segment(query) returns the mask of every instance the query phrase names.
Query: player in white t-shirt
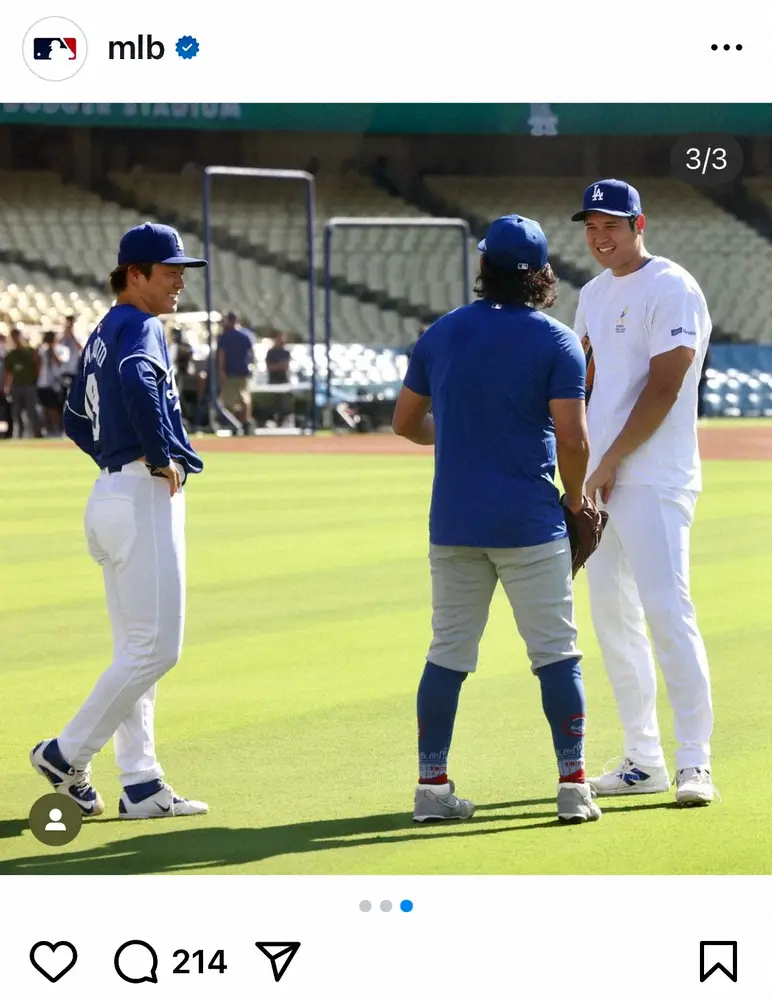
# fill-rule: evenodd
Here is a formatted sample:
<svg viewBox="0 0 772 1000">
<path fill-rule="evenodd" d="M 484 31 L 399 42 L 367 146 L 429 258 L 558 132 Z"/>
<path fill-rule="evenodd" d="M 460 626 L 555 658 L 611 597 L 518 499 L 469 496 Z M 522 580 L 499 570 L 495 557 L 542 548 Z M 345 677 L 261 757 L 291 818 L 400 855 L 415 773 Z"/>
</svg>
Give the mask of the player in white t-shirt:
<svg viewBox="0 0 772 1000">
<path fill-rule="evenodd" d="M 586 240 L 594 258 L 607 269 L 581 289 L 574 331 L 592 345 L 595 373 L 587 414 L 591 451 L 586 492 L 595 499 L 597 492 L 610 517 L 600 546 L 587 565 L 593 623 L 621 717 L 625 742 L 623 762 L 613 771 L 588 780 L 598 795 L 661 792 L 671 787 L 656 714 L 656 668 L 646 629 L 647 623 L 673 711 L 676 741 L 676 801 L 683 805 L 708 804 L 714 796 L 709 757 L 713 715 L 708 663 L 689 590 L 689 534 L 702 482 L 697 437 L 698 384 L 712 328 L 704 295 L 694 278 L 676 262 L 647 253 L 643 241 L 645 221 L 638 192 L 624 181 L 612 179 L 597 182 L 585 190 L 583 209 L 571 218 L 584 223 Z"/>
</svg>

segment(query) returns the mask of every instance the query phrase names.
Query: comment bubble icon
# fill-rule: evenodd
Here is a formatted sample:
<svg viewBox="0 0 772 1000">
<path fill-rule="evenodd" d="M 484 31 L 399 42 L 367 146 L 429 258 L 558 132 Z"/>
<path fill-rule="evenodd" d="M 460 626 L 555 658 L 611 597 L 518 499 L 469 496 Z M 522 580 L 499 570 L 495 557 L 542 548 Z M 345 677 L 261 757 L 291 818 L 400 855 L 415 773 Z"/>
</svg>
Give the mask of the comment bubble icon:
<svg viewBox="0 0 772 1000">
<path fill-rule="evenodd" d="M 125 981 L 134 984 L 138 984 L 147 982 L 158 983 L 157 975 L 158 959 L 157 954 L 150 944 L 141 940 L 131 940 L 121 945 L 115 953 L 114 962 L 115 969 L 119 977 Z"/>
</svg>

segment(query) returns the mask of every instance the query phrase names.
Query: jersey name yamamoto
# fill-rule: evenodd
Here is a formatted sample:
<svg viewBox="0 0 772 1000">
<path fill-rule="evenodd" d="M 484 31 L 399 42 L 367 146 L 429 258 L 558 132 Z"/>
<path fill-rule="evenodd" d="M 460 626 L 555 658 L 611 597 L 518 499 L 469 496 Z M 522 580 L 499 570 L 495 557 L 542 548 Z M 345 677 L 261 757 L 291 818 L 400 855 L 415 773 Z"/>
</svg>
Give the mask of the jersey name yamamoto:
<svg viewBox="0 0 772 1000">
<path fill-rule="evenodd" d="M 617 477 L 619 485 L 650 485 L 699 491 L 702 485 L 697 436 L 697 408 L 700 377 L 712 327 L 706 300 L 696 280 L 682 267 L 666 258 L 654 257 L 630 275 L 616 278 L 609 268 L 582 287 L 574 328 L 578 336 L 589 335 L 596 365 L 594 386 L 587 414 L 591 451 L 589 470 L 590 475 L 622 429 L 646 383 L 651 359 L 683 345 L 696 351 L 694 361 L 686 375 L 677 400 L 656 432 L 621 464 Z"/>
<path fill-rule="evenodd" d="M 101 468 L 125 465 L 143 456 L 151 465 L 166 466 L 172 459 L 183 465 L 187 473 L 201 472 L 204 464 L 192 448 L 183 424 L 178 390 L 162 324 L 159 319 L 130 305 L 118 305 L 111 308 L 89 338 L 83 351 L 77 377 L 70 390 L 67 407 L 80 421 L 70 419 L 65 427 L 79 445 L 90 454 Z"/>
</svg>

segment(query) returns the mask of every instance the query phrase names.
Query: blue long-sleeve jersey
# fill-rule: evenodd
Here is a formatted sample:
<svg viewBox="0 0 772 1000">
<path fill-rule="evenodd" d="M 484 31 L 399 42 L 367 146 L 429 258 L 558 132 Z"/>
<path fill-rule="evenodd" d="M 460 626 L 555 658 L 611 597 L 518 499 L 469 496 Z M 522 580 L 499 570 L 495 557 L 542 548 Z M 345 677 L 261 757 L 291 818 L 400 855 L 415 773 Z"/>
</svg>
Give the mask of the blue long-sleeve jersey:
<svg viewBox="0 0 772 1000">
<path fill-rule="evenodd" d="M 153 466 L 166 467 L 172 459 L 182 465 L 188 474 L 202 472 L 203 462 L 193 449 L 182 421 L 179 395 L 161 321 L 131 305 L 117 305 L 110 309 L 89 338 L 81 356 L 77 375 L 70 390 L 64 412 L 64 433 L 102 468 L 121 466 L 143 457 Z"/>
</svg>

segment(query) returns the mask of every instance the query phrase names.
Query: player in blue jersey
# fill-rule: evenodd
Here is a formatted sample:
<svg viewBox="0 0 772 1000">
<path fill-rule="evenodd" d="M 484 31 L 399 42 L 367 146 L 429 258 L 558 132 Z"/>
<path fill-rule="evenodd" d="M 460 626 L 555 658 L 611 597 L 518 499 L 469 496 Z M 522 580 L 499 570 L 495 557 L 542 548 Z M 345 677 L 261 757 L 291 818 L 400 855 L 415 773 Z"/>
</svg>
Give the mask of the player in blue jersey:
<svg viewBox="0 0 772 1000">
<path fill-rule="evenodd" d="M 128 819 L 156 818 L 207 813 L 207 804 L 179 797 L 163 779 L 164 773 L 156 757 L 154 737 L 154 705 L 157 681 L 177 663 L 181 650 L 185 618 L 185 480 L 204 468 L 182 424 L 179 395 L 159 315 L 175 312 L 187 267 L 203 267 L 207 262 L 186 256 L 178 233 L 168 226 L 146 223 L 127 232 L 119 243 L 118 264 L 109 277 L 116 301 L 88 339 L 64 409 L 64 431 L 101 470 L 86 507 L 85 526 L 89 553 L 102 568 L 113 637 L 113 659 L 86 701 L 57 738 L 40 741 L 30 753 L 32 765 L 59 791 L 76 802 L 85 815 L 96 816 L 104 812 L 104 802 L 91 783 L 91 761 L 112 737 L 123 790 L 118 807 L 119 816 Z"/>
<path fill-rule="evenodd" d="M 581 511 L 589 451 L 585 418 L 585 360 L 579 340 L 571 330 L 539 311 L 555 302 L 556 279 L 549 265 L 546 239 L 538 224 L 517 215 L 496 219 L 479 247 L 482 254 L 476 290 L 479 300 L 443 316 L 426 331 L 414 347 L 392 421 L 395 432 L 418 444 L 435 445 L 435 472 L 430 515 L 430 560 L 432 583 L 433 637 L 417 696 L 419 773 L 414 805 L 415 821 L 467 818 L 474 813 L 473 803 L 457 797 L 446 770 L 461 684 L 477 665 L 479 646 L 496 586 L 500 580 L 509 600 L 533 670 L 540 682 L 543 709 L 550 727 L 558 765 L 557 815 L 564 822 L 581 822 L 601 816 L 584 776 L 585 702 L 573 614 L 572 561 L 560 494 L 553 481 L 557 462 L 567 504 L 574 512 Z"/>
</svg>

